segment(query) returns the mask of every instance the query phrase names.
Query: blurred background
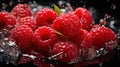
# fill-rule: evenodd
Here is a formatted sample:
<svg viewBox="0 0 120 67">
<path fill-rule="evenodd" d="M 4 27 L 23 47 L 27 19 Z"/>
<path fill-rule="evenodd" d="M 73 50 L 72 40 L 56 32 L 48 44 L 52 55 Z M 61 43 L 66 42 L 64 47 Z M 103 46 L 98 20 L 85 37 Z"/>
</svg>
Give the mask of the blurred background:
<svg viewBox="0 0 120 67">
<path fill-rule="evenodd" d="M 73 10 L 77 8 L 78 7 L 84 7 L 88 9 L 92 14 L 94 19 L 94 23 L 99 23 L 101 19 L 106 18 L 107 18 L 107 23 L 108 21 L 107 26 L 109 27 L 116 32 L 116 34 L 120 32 L 120 0 L 0 0 L 0 11 L 6 10 L 7 11 L 11 11 L 13 7 L 19 3 L 26 3 L 30 4 L 34 11 L 34 7 L 35 8 L 43 6 L 48 6 L 49 8 L 49 5 L 52 9 L 52 5 L 55 4 L 59 6 L 60 8 L 61 6 L 62 5 L 66 6 L 70 6 L 74 9 Z M 118 48 L 117 48 L 114 50 L 115 54 L 114 53 L 112 58 L 109 62 L 101 63 L 103 64 L 90 65 L 86 67 L 112 67 L 110 66 L 120 67 L 120 52 L 119 48 L 120 50 L 119 45 L 120 43 L 118 43 Z M 8 66 L 17 67 L 25 67 L 31 65 L 29 66 L 35 67 L 32 62 L 26 63 L 27 64 L 16 65 L 18 66 L 11 64 L 7 64 L 7 66 L 4 62 L 0 62 L 0 66 L 4 67 Z M 34 4 L 33 6 L 31 5 Z M 120 34 L 118 34 L 119 35 L 120 37 Z"/>
</svg>

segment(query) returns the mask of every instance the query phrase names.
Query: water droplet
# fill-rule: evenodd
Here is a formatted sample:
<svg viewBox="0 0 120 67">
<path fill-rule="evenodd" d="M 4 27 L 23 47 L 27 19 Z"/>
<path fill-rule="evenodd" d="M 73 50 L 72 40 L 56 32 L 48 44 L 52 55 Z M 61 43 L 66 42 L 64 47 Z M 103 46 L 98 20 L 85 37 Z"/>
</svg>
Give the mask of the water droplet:
<svg viewBox="0 0 120 67">
<path fill-rule="evenodd" d="M 106 48 L 101 48 L 98 50 L 96 50 L 96 57 L 98 57 L 102 55 L 105 55 L 106 54 L 105 49 Z"/>
<path fill-rule="evenodd" d="M 100 25 L 102 26 L 106 26 L 106 22 L 107 24 L 106 19 L 107 18 L 104 18 L 100 20 Z"/>
<path fill-rule="evenodd" d="M 107 18 L 111 18 L 112 17 L 108 14 L 105 14 L 104 16 L 107 20 Z"/>
<path fill-rule="evenodd" d="M 116 5 L 114 4 L 112 4 L 111 7 L 111 9 L 116 9 Z"/>
<path fill-rule="evenodd" d="M 8 5 L 6 3 L 2 3 L 2 10 L 5 10 Z"/>
<path fill-rule="evenodd" d="M 17 0 L 17 1 L 22 3 L 24 0 Z"/>
<path fill-rule="evenodd" d="M 14 1 L 12 0 L 9 2 L 10 7 L 11 6 L 14 4 Z"/>
<path fill-rule="evenodd" d="M 103 65 L 103 63 L 100 63 L 99 66 L 102 67 Z"/>
<path fill-rule="evenodd" d="M 23 54 L 22 55 L 22 56 L 27 57 L 28 57 L 34 60 L 36 57 L 37 59 L 37 57 L 33 55 Z"/>
<path fill-rule="evenodd" d="M 49 59 L 56 58 L 56 57 L 61 55 L 63 52 L 61 52 L 59 53 L 54 55 L 48 58 Z"/>
</svg>

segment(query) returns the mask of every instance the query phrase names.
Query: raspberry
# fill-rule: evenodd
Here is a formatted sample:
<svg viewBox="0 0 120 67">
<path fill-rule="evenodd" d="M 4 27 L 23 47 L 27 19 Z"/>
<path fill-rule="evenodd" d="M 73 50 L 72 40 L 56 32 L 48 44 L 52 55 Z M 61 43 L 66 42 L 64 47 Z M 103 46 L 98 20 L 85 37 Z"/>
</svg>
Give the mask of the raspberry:
<svg viewBox="0 0 120 67">
<path fill-rule="evenodd" d="M 31 47 L 33 36 L 33 32 L 31 28 L 26 25 L 21 25 L 17 27 L 13 29 L 12 29 L 10 37 L 11 39 L 15 40 L 16 44 L 20 47 L 23 52 L 29 50 L 30 46 Z"/>
<path fill-rule="evenodd" d="M 41 67 L 53 67 L 53 65 L 51 64 L 49 64 L 42 60 L 36 59 L 33 61 L 36 66 Z"/>
<path fill-rule="evenodd" d="M 1 11 L 3 12 L 0 12 L 0 29 L 4 28 L 5 27 L 5 23 L 3 21 L 3 17 L 7 14 L 9 13 L 5 11 Z"/>
<path fill-rule="evenodd" d="M 20 22 L 18 23 L 21 25 L 27 25 L 32 28 L 33 32 L 36 28 L 36 23 L 32 17 L 28 16 L 21 18 Z"/>
<path fill-rule="evenodd" d="M 8 15 L 8 12 L 6 11 L 1 11 L 0 14 L 0 22 L 7 13 Z"/>
<path fill-rule="evenodd" d="M 22 64 L 32 61 L 32 59 L 31 58 L 22 56 L 22 57 L 19 58 L 19 60 L 18 64 Z"/>
<path fill-rule="evenodd" d="M 73 38 L 81 27 L 81 23 L 79 21 L 78 15 L 77 17 L 75 14 L 71 13 L 68 14 L 64 14 L 61 16 L 56 18 L 53 23 L 52 27 L 57 31 L 61 33 L 65 36 L 70 39 Z"/>
<path fill-rule="evenodd" d="M 66 42 L 58 42 L 53 45 L 52 53 L 53 55 L 57 55 L 58 53 L 58 56 L 54 57 L 58 60 L 64 62 L 71 62 L 76 60 L 78 56 L 78 46 L 77 48 L 76 44 L 72 43 L 68 41 Z"/>
<path fill-rule="evenodd" d="M 74 11 L 74 15 L 75 14 L 79 17 L 80 21 L 82 24 L 84 29 L 89 29 L 89 28 L 92 24 L 92 16 L 88 10 L 84 8 L 80 8 L 82 7 L 78 8 Z"/>
<path fill-rule="evenodd" d="M 77 43 L 79 47 L 86 48 L 91 48 L 92 46 L 92 37 L 90 33 L 86 30 L 84 29 L 80 29 L 78 33 L 74 39 L 73 40 Z"/>
<path fill-rule="evenodd" d="M 55 32 L 52 28 L 45 26 L 41 26 L 43 27 L 39 27 L 34 33 L 34 38 L 35 46 L 38 50 L 37 51 L 48 53 L 46 52 L 50 52 L 50 49 L 53 44 L 56 40 L 57 37 Z"/>
<path fill-rule="evenodd" d="M 90 33 L 92 36 L 93 42 L 93 46 L 96 48 L 94 49 L 98 49 L 105 46 L 107 42 L 114 41 L 116 40 L 116 36 L 114 32 L 109 28 L 102 26 L 97 26 L 93 28 L 92 29 L 90 32 Z M 111 45 L 115 45 L 113 44 L 108 44 Z"/>
<path fill-rule="evenodd" d="M 9 13 L 5 15 L 4 14 L 3 21 L 4 22 L 6 27 L 13 26 L 17 25 L 16 24 L 16 17 L 10 13 Z"/>
<path fill-rule="evenodd" d="M 20 4 L 16 5 L 12 10 L 11 13 L 17 17 L 19 17 L 22 18 L 20 17 L 31 16 L 32 15 L 31 10 L 31 9 L 28 4 Z"/>
<path fill-rule="evenodd" d="M 36 14 L 36 21 L 38 26 L 45 26 L 43 25 L 47 26 L 51 26 L 51 25 L 56 17 L 58 16 L 57 13 L 50 9 L 46 8 L 39 10 Z"/>
</svg>

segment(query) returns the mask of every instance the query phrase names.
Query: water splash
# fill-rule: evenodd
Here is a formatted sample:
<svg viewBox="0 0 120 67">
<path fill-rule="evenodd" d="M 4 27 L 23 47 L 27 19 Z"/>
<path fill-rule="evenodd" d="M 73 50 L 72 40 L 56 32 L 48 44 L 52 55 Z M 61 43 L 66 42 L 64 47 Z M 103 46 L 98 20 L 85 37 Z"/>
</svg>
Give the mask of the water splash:
<svg viewBox="0 0 120 67">
<path fill-rule="evenodd" d="M 8 38 L 4 38 L 0 40 L 0 61 L 3 62 L 10 63 L 8 62 L 13 63 L 14 61 L 14 64 L 17 59 L 20 53 L 19 49 L 15 42 L 11 40 Z"/>
</svg>

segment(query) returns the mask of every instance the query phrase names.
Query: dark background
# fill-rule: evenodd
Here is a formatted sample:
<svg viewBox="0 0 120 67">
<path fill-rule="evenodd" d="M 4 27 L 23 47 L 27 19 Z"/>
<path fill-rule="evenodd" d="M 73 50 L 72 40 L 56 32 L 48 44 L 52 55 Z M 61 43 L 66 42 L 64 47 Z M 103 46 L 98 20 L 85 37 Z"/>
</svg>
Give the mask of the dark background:
<svg viewBox="0 0 120 67">
<path fill-rule="evenodd" d="M 69 2 L 70 2 L 73 8 L 75 9 L 76 7 L 80 7 L 84 5 L 85 4 L 86 4 L 86 8 L 92 7 L 96 9 L 99 13 L 100 15 L 99 14 L 100 18 L 104 16 L 105 13 L 106 15 L 106 13 L 112 16 L 113 16 L 118 19 L 119 17 L 120 19 L 120 12 L 119 14 L 120 10 L 120 6 L 119 3 L 120 5 L 120 0 L 63 0 Z M 56 3 L 60 0 L 21 0 L 21 2 L 22 3 L 28 3 L 30 1 L 35 1 L 40 4 L 43 5 L 50 5 L 54 3 Z M 19 0 L 0 0 L 0 8 L 2 8 L 2 3 L 10 4 L 9 3 L 11 2 L 9 1 L 13 1 L 13 3 L 10 7 L 9 4 L 6 9 L 8 11 L 10 11 L 16 4 L 20 3 L 19 1 L 18 3 Z M 116 9 L 112 9 L 113 6 L 111 5 L 115 5 L 116 7 Z"/>
<path fill-rule="evenodd" d="M 104 18 L 104 15 L 107 14 L 114 18 L 116 21 L 117 19 L 118 24 L 120 23 L 120 0 L 64 0 L 70 2 L 73 8 L 74 9 L 78 7 L 80 7 L 86 5 L 86 8 L 89 9 L 91 7 L 95 9 L 98 13 L 96 15 L 98 16 L 96 20 L 94 21 L 97 22 L 102 18 Z M 111 61 L 103 63 L 104 64 L 100 67 L 120 67 L 120 50 L 118 50 L 117 48 L 114 50 L 115 54 L 113 54 L 113 59 L 112 57 Z M 7 64 L 7 66 L 4 62 L 0 62 L 0 67 L 10 67 L 8 66 L 16 67 L 25 67 L 30 66 L 34 67 L 35 66 L 31 63 L 33 62 L 30 62 L 25 64 L 14 66 L 16 65 L 11 64 Z M 35 0 L 36 2 L 42 5 L 50 5 L 54 3 L 56 3 L 60 0 Z M 13 0 L 13 4 L 10 6 L 8 5 L 6 8 L 7 11 L 11 11 L 11 9 L 17 4 L 21 2 L 16 1 L 18 0 Z M 2 3 L 9 4 L 10 2 L 12 0 L 0 0 L 0 11 L 2 11 Z M 21 3 L 28 3 L 30 1 L 34 1 L 32 0 L 23 0 L 25 1 L 20 0 L 22 1 Z M 86 67 L 99 67 L 98 63 L 97 65 L 92 65 Z M 115 7 L 115 9 L 112 9 L 112 7 Z M 118 33 L 118 31 L 116 31 L 114 32 Z M 120 25 L 119 25 L 116 26 L 120 27 Z"/>
</svg>

